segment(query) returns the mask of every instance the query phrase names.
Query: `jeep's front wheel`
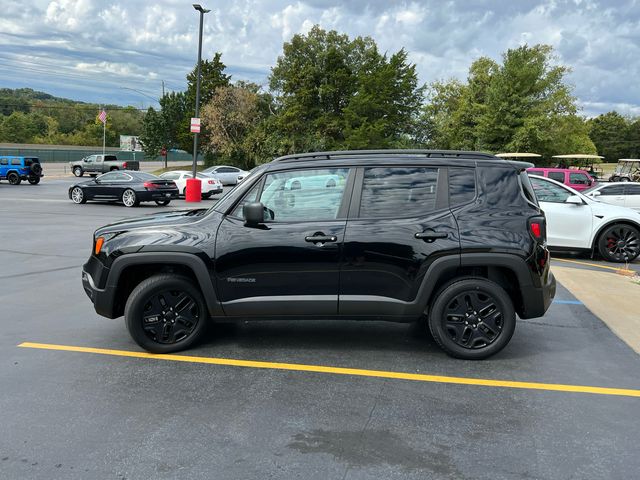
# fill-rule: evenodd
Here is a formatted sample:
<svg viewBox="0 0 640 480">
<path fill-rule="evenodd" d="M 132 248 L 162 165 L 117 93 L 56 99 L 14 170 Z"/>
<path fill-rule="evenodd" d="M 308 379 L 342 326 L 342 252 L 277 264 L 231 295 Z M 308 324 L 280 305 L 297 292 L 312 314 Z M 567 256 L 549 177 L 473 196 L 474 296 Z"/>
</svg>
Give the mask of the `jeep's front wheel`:
<svg viewBox="0 0 640 480">
<path fill-rule="evenodd" d="M 133 291 L 127 300 L 125 308 L 125 320 L 128 331 L 136 343 L 144 349 L 153 353 L 169 353 L 185 349 L 191 346 L 203 336 L 206 330 L 208 315 L 204 299 L 199 289 L 187 278 L 175 275 L 159 274 L 142 281 Z"/>
<path fill-rule="evenodd" d="M 79 166 L 77 166 L 73 168 L 73 174 L 77 177 L 82 177 L 84 173 L 83 169 Z"/>
<path fill-rule="evenodd" d="M 508 344 L 515 330 L 516 319 L 515 312 L 511 299 L 500 285 L 482 278 L 467 278 L 447 284 L 437 295 L 428 315 L 429 328 L 438 345 L 449 355 L 457 358 L 473 360 L 484 359 L 499 352 Z"/>
</svg>

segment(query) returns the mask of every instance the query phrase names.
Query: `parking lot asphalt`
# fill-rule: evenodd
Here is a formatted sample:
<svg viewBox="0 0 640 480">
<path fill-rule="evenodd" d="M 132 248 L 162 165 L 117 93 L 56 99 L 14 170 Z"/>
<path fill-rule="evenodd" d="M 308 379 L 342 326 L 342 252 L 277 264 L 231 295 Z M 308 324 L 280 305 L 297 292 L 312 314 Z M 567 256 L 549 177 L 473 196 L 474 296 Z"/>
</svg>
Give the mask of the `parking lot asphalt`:
<svg viewBox="0 0 640 480">
<path fill-rule="evenodd" d="M 73 205 L 65 192 L 74 179 L 45 180 L 39 186 L 0 184 L 0 435 L 0 479 L 100 478 L 113 479 L 185 478 L 194 479 L 318 479 L 403 478 L 497 479 L 636 478 L 640 465 L 637 449 L 640 433 L 637 417 L 640 397 L 501 386 L 506 381 L 624 389 L 640 393 L 640 358 L 562 285 L 546 317 L 520 321 L 509 347 L 487 361 L 467 362 L 448 358 L 417 324 L 393 324 L 373 322 L 280 321 L 214 325 L 204 343 L 180 355 L 206 359 L 202 361 L 160 361 L 143 353 L 129 338 L 122 319 L 108 320 L 97 315 L 81 287 L 80 270 L 90 252 L 93 229 L 120 218 L 156 212 L 163 208 L 151 204 L 135 209 L 105 204 Z M 432 381 L 331 372 L 337 368 L 432 376 Z M 100 349 L 104 352 L 18 348 L 24 342 Z M 328 369 L 274 368 L 272 364 L 322 366 Z M 437 377 L 470 379 L 469 384 L 439 382 Z M 181 199 L 164 208 L 187 208 Z"/>
</svg>

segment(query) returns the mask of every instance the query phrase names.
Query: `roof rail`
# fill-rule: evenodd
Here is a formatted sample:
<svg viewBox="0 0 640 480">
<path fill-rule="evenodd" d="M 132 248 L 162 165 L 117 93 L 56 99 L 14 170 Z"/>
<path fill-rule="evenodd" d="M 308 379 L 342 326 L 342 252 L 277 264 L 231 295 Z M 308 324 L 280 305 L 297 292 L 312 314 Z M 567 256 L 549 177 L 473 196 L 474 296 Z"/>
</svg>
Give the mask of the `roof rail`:
<svg viewBox="0 0 640 480">
<path fill-rule="evenodd" d="M 378 155 L 398 155 L 423 156 L 426 158 L 458 158 L 481 159 L 488 159 L 501 160 L 492 154 L 473 151 L 443 150 L 409 149 L 380 149 L 378 150 L 353 150 L 341 151 L 313 152 L 287 155 L 274 159 L 274 162 L 286 162 L 302 160 L 319 159 L 330 159 L 340 157 L 348 157 Z"/>
</svg>

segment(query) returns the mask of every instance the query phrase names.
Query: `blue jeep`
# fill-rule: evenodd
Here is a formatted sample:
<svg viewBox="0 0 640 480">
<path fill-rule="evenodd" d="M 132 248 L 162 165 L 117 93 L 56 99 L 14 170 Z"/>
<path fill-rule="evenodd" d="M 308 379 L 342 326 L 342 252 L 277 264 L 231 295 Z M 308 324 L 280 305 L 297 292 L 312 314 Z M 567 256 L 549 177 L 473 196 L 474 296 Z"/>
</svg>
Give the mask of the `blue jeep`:
<svg viewBox="0 0 640 480">
<path fill-rule="evenodd" d="M 11 185 L 16 185 L 20 184 L 22 180 L 28 180 L 30 184 L 38 184 L 44 175 L 42 167 L 38 158 L 36 157 L 10 156 L 0 156 L 0 180 L 7 179 Z"/>
</svg>

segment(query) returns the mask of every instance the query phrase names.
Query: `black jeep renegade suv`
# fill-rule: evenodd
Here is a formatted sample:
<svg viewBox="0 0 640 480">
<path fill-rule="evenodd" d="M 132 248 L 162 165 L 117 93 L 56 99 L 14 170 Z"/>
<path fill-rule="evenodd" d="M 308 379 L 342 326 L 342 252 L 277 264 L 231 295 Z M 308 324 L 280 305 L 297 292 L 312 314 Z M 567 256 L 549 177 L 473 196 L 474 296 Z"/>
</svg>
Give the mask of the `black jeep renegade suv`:
<svg viewBox="0 0 640 480">
<path fill-rule="evenodd" d="M 109 318 L 125 316 L 127 328 L 137 344 L 151 352 L 164 353 L 185 349 L 201 338 L 210 319 L 312 319 L 379 320 L 409 322 L 425 318 L 434 339 L 449 355 L 467 359 L 483 359 L 505 348 L 515 330 L 516 312 L 522 319 L 543 316 L 555 293 L 555 281 L 550 271 L 544 217 L 524 170 L 531 164 L 503 160 L 484 153 L 416 150 L 387 150 L 310 153 L 283 157 L 261 166 L 209 210 L 175 211 L 112 224 L 95 231 L 93 253 L 82 271 L 83 286 L 99 314 Z"/>
</svg>

